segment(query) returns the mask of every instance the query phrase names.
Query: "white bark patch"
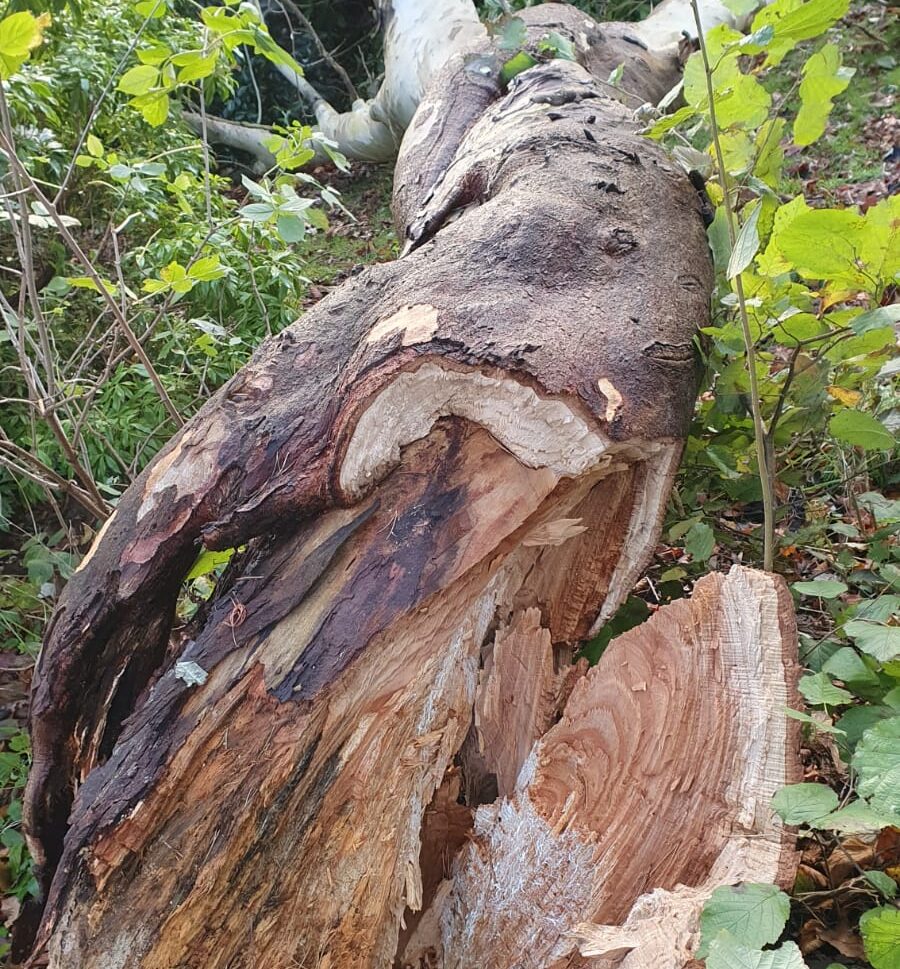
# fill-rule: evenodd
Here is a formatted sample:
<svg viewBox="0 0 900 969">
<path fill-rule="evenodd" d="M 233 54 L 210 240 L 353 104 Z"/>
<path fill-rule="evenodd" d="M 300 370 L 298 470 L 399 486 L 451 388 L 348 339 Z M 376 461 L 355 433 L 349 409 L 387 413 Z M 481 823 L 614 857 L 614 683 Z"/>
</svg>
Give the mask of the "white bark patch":
<svg viewBox="0 0 900 969">
<path fill-rule="evenodd" d="M 74 571 L 78 572 L 85 568 L 85 567 L 94 555 L 99 547 L 115 516 L 114 512 L 106 520 L 96 534 L 88 552 Z"/>
<path fill-rule="evenodd" d="M 663 0 L 644 21 L 628 25 L 631 32 L 653 51 L 659 52 L 676 49 L 683 35 L 695 39 L 697 35 L 696 25 L 690 0 Z M 735 24 L 737 19 L 720 0 L 699 0 L 700 19 L 705 32 L 720 24 Z"/>
<path fill-rule="evenodd" d="M 598 464 L 609 442 L 561 400 L 541 398 L 533 389 L 510 378 L 491 377 L 478 372 L 446 370 L 431 362 L 414 371 L 402 373 L 371 400 L 355 427 L 340 470 L 340 486 L 346 495 L 357 500 L 399 462 L 402 447 L 426 437 L 437 420 L 451 416 L 463 418 L 483 426 L 526 467 L 547 468 L 562 476 L 578 477 Z"/>
<path fill-rule="evenodd" d="M 228 429 L 223 425 L 217 424 L 210 427 L 198 428 L 188 433 L 174 449 L 157 463 L 150 473 L 144 491 L 144 497 L 137 514 L 138 522 L 155 508 L 162 492 L 174 486 L 175 494 L 167 500 L 170 505 L 186 495 L 194 494 L 203 483 L 210 480 L 216 467 L 218 446 L 225 437 Z"/>
<path fill-rule="evenodd" d="M 623 400 L 622 396 L 612 383 L 607 378 L 602 378 L 597 381 L 598 389 L 606 399 L 607 403 L 605 414 L 607 423 L 612 423 L 615 419 L 623 404 Z"/>
<path fill-rule="evenodd" d="M 375 343 L 397 332 L 402 332 L 402 345 L 406 347 L 414 344 L 428 342 L 438 329 L 438 308 L 425 304 L 416 304 L 401 309 L 389 317 L 378 322 L 373 328 L 366 339 L 366 343 Z"/>
</svg>

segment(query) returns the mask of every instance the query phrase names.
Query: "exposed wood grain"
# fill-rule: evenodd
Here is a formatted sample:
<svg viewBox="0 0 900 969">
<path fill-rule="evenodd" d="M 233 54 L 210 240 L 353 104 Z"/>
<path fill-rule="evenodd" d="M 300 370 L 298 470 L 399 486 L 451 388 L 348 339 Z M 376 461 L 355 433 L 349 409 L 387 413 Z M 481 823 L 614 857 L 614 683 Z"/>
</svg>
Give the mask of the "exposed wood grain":
<svg viewBox="0 0 900 969">
<path fill-rule="evenodd" d="M 586 964 L 634 969 L 683 969 L 698 942 L 699 910 L 715 886 L 743 881 L 788 883 L 795 867 L 792 838 L 769 806 L 772 793 L 799 777 L 798 726 L 782 712 L 795 702 L 796 634 L 790 595 L 781 579 L 735 566 L 729 575 L 712 574 L 697 582 L 692 598 L 666 605 L 646 623 L 614 640 L 598 665 L 576 683 L 561 720 L 539 740 L 512 796 L 477 809 L 472 842 L 456 859 L 452 877 L 435 896 L 441 911 L 422 917 L 433 933 L 414 940 L 421 950 L 407 949 L 404 964 L 452 969 L 543 969 L 558 965 L 582 965 L 582 956 L 598 960 Z"/>
<path fill-rule="evenodd" d="M 697 375 L 693 336 L 708 317 L 711 272 L 696 192 L 594 73 L 635 47 L 620 29 L 596 31 L 556 5 L 526 12 L 531 44 L 550 26 L 571 33 L 581 63 L 554 60 L 526 71 L 502 91 L 488 48 L 477 79 L 452 63 L 443 77 L 462 86 L 426 97 L 399 159 L 395 210 L 406 247 L 400 260 L 359 273 L 263 348 L 157 457 L 127 493 L 60 601 L 38 665 L 32 711 L 34 769 L 26 797 L 26 828 L 45 894 L 36 961 L 48 953 L 51 969 L 376 969 L 405 962 L 437 969 L 585 966 L 589 950 L 628 949 L 633 967 L 670 964 L 687 950 L 698 903 L 713 878 L 786 872 L 791 854 L 763 807 L 772 786 L 790 776 L 792 747 L 775 709 L 789 691 L 791 635 L 782 592 L 754 572 L 707 579 L 693 599 L 619 642 L 590 674 L 570 661 L 581 640 L 619 605 L 652 551 L 691 414 Z M 171 628 L 181 581 L 201 547 L 242 546 L 210 603 L 188 630 Z M 637 46 L 634 83 L 653 92 L 673 70 Z M 647 911 L 675 925 L 671 953 L 639 927 Z M 209 675 L 199 686 L 178 678 L 176 661 L 193 661 Z"/>
</svg>

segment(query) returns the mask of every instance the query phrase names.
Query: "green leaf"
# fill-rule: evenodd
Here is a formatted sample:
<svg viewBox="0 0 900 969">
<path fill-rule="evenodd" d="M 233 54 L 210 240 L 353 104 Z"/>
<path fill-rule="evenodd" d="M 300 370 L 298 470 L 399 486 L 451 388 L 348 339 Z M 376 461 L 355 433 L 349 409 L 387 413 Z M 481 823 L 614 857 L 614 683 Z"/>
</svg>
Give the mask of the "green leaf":
<svg viewBox="0 0 900 969">
<path fill-rule="evenodd" d="M 239 210 L 240 216 L 244 219 L 251 222 L 260 222 L 267 221 L 273 214 L 275 210 L 272 204 L 268 202 L 259 202 L 245 205 Z"/>
<path fill-rule="evenodd" d="M 858 744 L 867 730 L 882 720 L 896 716 L 896 711 L 889 706 L 865 704 L 852 707 L 845 712 L 836 723 L 843 735 L 837 741 L 843 760 L 849 762 Z"/>
<path fill-rule="evenodd" d="M 0 80 L 6 80 L 22 66 L 29 57 L 31 52 L 42 43 L 44 30 L 50 23 L 50 16 L 46 13 L 36 17 L 31 12 L 23 11 L 9 15 L 0 21 Z"/>
<path fill-rule="evenodd" d="M 685 541 L 685 551 L 692 556 L 693 561 L 706 562 L 711 556 L 715 547 L 715 538 L 712 528 L 704 522 L 697 522 L 688 531 Z"/>
<path fill-rule="evenodd" d="M 876 870 L 873 870 L 864 872 L 865 879 L 871 884 L 886 898 L 891 899 L 897 896 L 898 886 L 896 881 L 891 876 L 884 872 Z"/>
<path fill-rule="evenodd" d="M 758 202 L 742 226 L 736 240 L 729 262 L 727 272 L 728 278 L 733 278 L 741 273 L 749 266 L 759 249 L 760 241 L 758 230 L 759 215 L 763 205 Z"/>
<path fill-rule="evenodd" d="M 881 307 L 862 313 L 851 320 L 850 326 L 853 331 L 859 334 L 875 329 L 879 329 L 890 326 L 900 321 L 900 303 L 896 303 Z"/>
<path fill-rule="evenodd" d="M 842 67 L 840 50 L 833 44 L 826 44 L 823 48 L 811 55 L 803 67 L 803 78 L 799 90 L 801 106 L 794 124 L 793 140 L 798 147 L 812 144 L 824 133 L 828 117 L 833 107 L 832 99 L 846 89 L 855 71 Z"/>
<path fill-rule="evenodd" d="M 860 918 L 860 929 L 867 958 L 874 969 L 900 969 L 900 910 L 891 905 L 866 911 Z"/>
<path fill-rule="evenodd" d="M 508 83 L 518 74 L 528 69 L 537 63 L 534 57 L 525 52 L 520 52 L 502 64 L 501 77 L 504 83 Z"/>
<path fill-rule="evenodd" d="M 816 783 L 800 783 L 782 787 L 772 798 L 772 807 L 787 825 L 804 825 L 819 820 L 837 809 L 839 800 L 835 792 L 825 785 Z"/>
<path fill-rule="evenodd" d="M 237 549 L 231 548 L 220 551 L 205 550 L 200 554 L 185 578 L 185 581 L 190 581 L 213 572 L 220 566 L 230 561 Z"/>
<path fill-rule="evenodd" d="M 711 941 L 705 969 L 808 969 L 796 944 L 789 942 L 774 950 L 762 950 L 741 945 L 728 932 L 724 932 Z"/>
<path fill-rule="evenodd" d="M 838 440 L 868 450 L 890 450 L 896 445 L 894 435 L 877 419 L 862 411 L 845 408 L 840 408 L 829 421 L 828 426 L 831 435 Z"/>
<path fill-rule="evenodd" d="M 100 288 L 92 277 L 84 276 L 82 277 L 65 277 L 65 281 L 70 285 L 76 288 L 89 289 L 101 294 Z M 110 280 L 100 280 L 109 295 L 117 295 L 118 289 Z"/>
<path fill-rule="evenodd" d="M 564 37 L 556 31 L 552 31 L 543 36 L 538 44 L 538 48 L 542 53 L 549 54 L 555 58 L 573 61 L 576 59 L 575 48 L 571 41 Z"/>
<path fill-rule="evenodd" d="M 723 0 L 723 5 L 738 19 L 742 18 L 754 12 L 759 5 L 759 0 Z"/>
<path fill-rule="evenodd" d="M 159 71 L 157 67 L 147 64 L 141 64 L 132 68 L 123 75 L 117 84 L 117 90 L 130 95 L 137 96 L 146 94 L 156 87 L 159 81 Z"/>
<path fill-rule="evenodd" d="M 133 98 L 131 104 L 138 109 L 147 123 L 154 127 L 162 125 L 168 117 L 170 104 L 169 95 L 164 92 L 156 92 Z"/>
<path fill-rule="evenodd" d="M 865 662 L 855 649 L 847 646 L 839 648 L 824 664 L 822 670 L 827 673 L 834 679 L 839 680 L 856 695 L 871 700 L 879 700 L 883 691 L 882 683 L 878 676 Z"/>
<path fill-rule="evenodd" d="M 900 499 L 890 500 L 878 492 L 869 491 L 860 495 L 857 501 L 871 512 L 879 524 L 900 522 Z M 882 596 L 878 601 L 883 603 L 883 607 L 887 608 L 886 602 L 894 603 L 891 608 L 893 612 L 900 607 L 900 598 L 893 596 L 886 597 Z M 866 618 L 875 618 L 867 613 Z M 880 617 L 886 619 L 889 613 Z M 858 611 L 862 608 L 864 604 L 860 604 Z"/>
<path fill-rule="evenodd" d="M 508 51 L 517 51 L 526 45 L 528 39 L 526 26 L 521 17 L 512 17 L 506 21 L 501 31 L 498 46 L 501 50 Z"/>
<path fill-rule="evenodd" d="M 756 948 L 774 943 L 782 932 L 790 910 L 790 899 L 774 885 L 754 884 L 741 884 L 716 889 L 704 906 L 701 916 L 701 942 L 697 954 L 697 958 L 704 958 L 709 950 L 710 944 L 723 930 L 731 934 L 736 942 L 747 947 Z"/>
<path fill-rule="evenodd" d="M 205 78 L 210 76 L 214 73 L 218 63 L 218 53 L 216 52 L 204 57 L 198 55 L 194 60 L 182 67 L 178 74 L 178 83 L 187 83 Z"/>
<path fill-rule="evenodd" d="M 210 256 L 198 259 L 193 264 L 187 271 L 189 276 L 196 281 L 211 281 L 225 276 L 225 269 L 220 265 L 219 256 L 215 254 Z"/>
<path fill-rule="evenodd" d="M 859 649 L 881 662 L 889 662 L 900 657 L 900 627 L 884 625 L 879 623 L 866 620 L 851 620 L 845 624 L 844 629 L 845 633 L 854 640 Z"/>
<path fill-rule="evenodd" d="M 818 720 L 804 712 L 786 708 L 784 714 L 790 718 L 809 725 L 818 731 L 837 735 L 841 735 L 844 732 L 832 725 Z"/>
<path fill-rule="evenodd" d="M 865 220 L 857 213 L 848 209 L 808 209 L 796 213 L 789 223 L 779 230 L 777 222 L 773 238 L 782 254 L 798 272 L 810 279 L 855 279 L 860 273 L 856 262 L 862 255 L 866 231 Z"/>
<path fill-rule="evenodd" d="M 740 46 L 743 35 L 723 23 L 706 33 L 706 41 L 710 62 L 715 65 L 712 74 L 717 120 L 720 131 L 733 127 L 756 128 L 766 121 L 771 104 L 771 96 L 753 75 L 742 73 L 740 58 L 745 52 Z M 688 59 L 684 71 L 684 97 L 689 105 L 705 113 L 709 111 L 706 75 L 701 55 L 698 51 Z"/>
<path fill-rule="evenodd" d="M 874 809 L 865 800 L 857 800 L 821 819 L 813 826 L 822 830 L 831 830 L 845 834 L 863 834 L 877 832 L 888 826 L 897 823 L 897 819 L 894 815 Z"/>
<path fill-rule="evenodd" d="M 294 214 L 286 213 L 277 215 L 276 223 L 276 227 L 278 234 L 283 241 L 289 243 L 294 243 L 302 241 L 306 234 L 306 224 L 303 219 Z"/>
<path fill-rule="evenodd" d="M 858 776 L 857 789 L 860 796 L 866 798 L 874 809 L 900 816 L 900 716 L 880 721 L 868 729 L 857 746 L 851 763 Z"/>
<path fill-rule="evenodd" d="M 95 158 L 100 158 L 103 154 L 103 146 L 99 138 L 92 134 L 88 134 L 86 141 L 86 147 L 89 155 Z"/>
<path fill-rule="evenodd" d="M 819 580 L 795 582 L 791 586 L 793 590 L 804 596 L 815 597 L 826 599 L 833 599 L 847 591 L 848 587 L 843 582 L 832 580 Z"/>
<path fill-rule="evenodd" d="M 800 5 L 796 0 L 776 0 L 772 4 L 765 6 L 754 18 L 752 28 L 755 33 L 769 23 L 774 27 L 774 37 L 768 45 L 768 57 L 764 66 L 769 67 L 777 65 L 798 42 L 819 36 L 846 13 L 849 7 L 849 0 L 808 0 Z"/>
<path fill-rule="evenodd" d="M 832 706 L 846 704 L 852 701 L 853 697 L 851 693 L 834 685 L 827 673 L 821 672 L 816 674 L 803 676 L 800 680 L 798 686 L 800 692 L 811 706 Z"/>
</svg>

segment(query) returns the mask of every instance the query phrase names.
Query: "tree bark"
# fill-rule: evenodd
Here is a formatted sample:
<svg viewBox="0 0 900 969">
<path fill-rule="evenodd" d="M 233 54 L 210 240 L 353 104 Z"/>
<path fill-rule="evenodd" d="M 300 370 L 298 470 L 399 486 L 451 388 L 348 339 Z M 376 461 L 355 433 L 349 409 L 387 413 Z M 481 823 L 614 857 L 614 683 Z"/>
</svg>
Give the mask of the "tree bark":
<svg viewBox="0 0 900 969">
<path fill-rule="evenodd" d="M 60 600 L 36 672 L 32 711 L 34 765 L 26 797 L 26 828 L 45 894 L 35 960 L 46 950 L 52 967 L 169 969 L 187 967 L 579 966 L 578 938 L 591 953 L 633 937 L 657 902 L 684 927 L 669 963 L 633 961 L 628 966 L 675 965 L 688 948 L 700 899 L 716 877 L 777 877 L 790 867 L 789 844 L 765 807 L 767 796 L 792 772 L 793 742 L 777 712 L 789 700 L 792 638 L 786 595 L 772 579 L 750 573 L 706 580 L 705 592 L 614 650 L 590 675 L 570 661 L 578 643 L 617 608 L 652 553 L 692 410 L 697 378 L 693 334 L 708 318 L 711 272 L 697 193 L 659 148 L 645 141 L 602 74 L 624 60 L 633 94 L 666 89 L 675 62 L 656 58 L 616 28 L 598 29 L 558 4 L 525 12 L 535 43 L 549 20 L 578 40 L 581 63 L 554 60 L 527 70 L 502 91 L 492 51 L 447 63 L 413 119 L 398 160 L 393 212 L 406 247 L 399 261 L 362 271 L 271 341 L 163 450 L 124 496 Z M 173 631 L 175 599 L 199 547 L 240 548 L 209 607 L 191 628 Z M 715 758 L 697 758 L 696 738 L 714 737 Z"/>
</svg>

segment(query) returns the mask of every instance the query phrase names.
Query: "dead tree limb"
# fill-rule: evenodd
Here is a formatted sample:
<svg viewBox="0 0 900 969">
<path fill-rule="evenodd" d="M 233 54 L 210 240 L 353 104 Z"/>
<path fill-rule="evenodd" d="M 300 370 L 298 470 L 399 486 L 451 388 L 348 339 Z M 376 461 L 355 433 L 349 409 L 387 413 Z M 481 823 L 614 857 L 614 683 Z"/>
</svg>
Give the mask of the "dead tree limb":
<svg viewBox="0 0 900 969">
<path fill-rule="evenodd" d="M 733 713 L 758 699 L 770 715 L 789 693 L 791 637 L 783 593 L 768 579 L 741 576 L 676 612 L 671 664 L 657 637 L 587 675 L 570 663 L 575 646 L 623 600 L 652 551 L 692 410 L 697 378 L 693 334 L 708 318 L 711 272 L 697 193 L 660 149 L 639 137 L 630 113 L 583 64 L 554 59 L 521 74 L 503 92 L 490 49 L 447 64 L 415 117 L 398 160 L 394 212 L 407 246 L 400 260 L 361 272 L 274 339 L 173 439 L 123 497 L 59 604 L 38 665 L 32 709 L 33 770 L 26 797 L 26 827 L 45 893 L 37 952 L 66 969 L 389 966 L 398 957 L 419 965 L 513 967 L 510 947 L 529 930 L 521 917 L 493 963 L 474 942 L 500 940 L 508 929 L 476 873 L 487 858 L 509 859 L 521 848 L 504 819 L 527 814 L 548 846 L 573 849 L 557 861 L 570 919 L 554 935 L 536 912 L 531 967 L 581 965 L 574 944 L 607 945 L 604 923 L 630 933 L 629 908 L 654 887 L 677 894 L 679 880 L 699 892 L 719 872 L 755 875 L 789 864 L 788 849 L 768 817 L 744 817 L 791 768 L 792 745 L 775 722 L 763 757 Z M 624 863 L 645 833 L 689 808 L 691 769 L 679 744 L 709 729 L 721 743 L 720 756 L 697 783 L 697 814 L 681 862 L 661 858 L 641 875 Z M 175 597 L 200 547 L 241 549 L 209 608 L 191 628 L 172 636 Z M 610 29 L 600 64 L 633 63 L 632 89 L 651 91 L 674 68 Z M 760 658 L 741 636 L 727 640 L 736 616 L 720 600 L 743 581 L 767 651 L 763 694 L 745 680 Z M 653 764 L 630 742 L 604 734 L 631 711 L 646 734 L 680 742 L 671 756 Z M 631 758 L 635 790 L 626 824 L 599 795 L 616 791 L 608 768 Z M 761 860 L 729 849 L 747 830 L 777 846 Z M 526 855 L 521 884 L 547 882 L 550 862 Z M 520 649 L 536 652 L 510 688 L 510 665 Z M 671 720 L 645 705 L 670 690 Z M 554 7 L 528 13 L 537 38 Z M 501 707 L 513 703 L 514 736 L 503 733 Z M 473 815 L 474 846 L 458 851 Z M 422 861 L 423 843 L 447 870 Z M 715 835 L 699 846 L 696 823 Z"/>
</svg>

